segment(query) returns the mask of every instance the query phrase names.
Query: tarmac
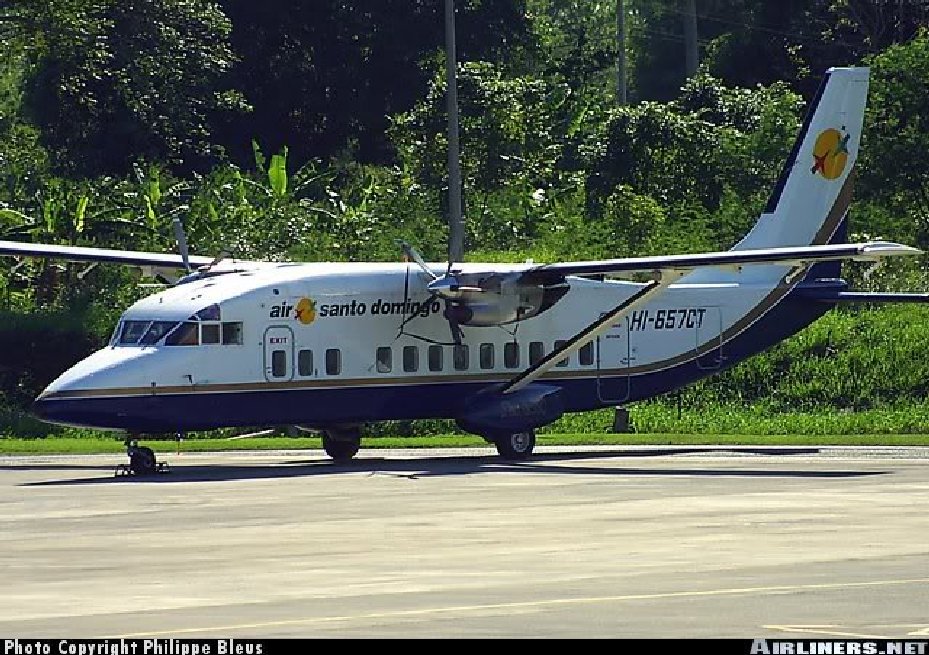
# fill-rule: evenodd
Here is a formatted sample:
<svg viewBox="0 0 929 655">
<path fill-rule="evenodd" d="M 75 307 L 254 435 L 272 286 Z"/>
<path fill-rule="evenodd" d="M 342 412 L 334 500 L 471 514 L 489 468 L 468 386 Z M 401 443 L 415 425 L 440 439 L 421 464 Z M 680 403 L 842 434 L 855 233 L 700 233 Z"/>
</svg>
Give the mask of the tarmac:
<svg viewBox="0 0 929 655">
<path fill-rule="evenodd" d="M 92 637 L 217 638 L 225 637 L 456 638 L 768 637 L 786 639 L 929 638 L 929 448 L 849 448 L 669 447 L 541 448 L 529 463 L 504 463 L 488 450 L 365 450 L 349 465 L 334 465 L 319 451 L 165 455 L 172 471 L 149 477 L 113 477 L 124 456 L 0 457 L 0 637 L 88 638 Z"/>
</svg>

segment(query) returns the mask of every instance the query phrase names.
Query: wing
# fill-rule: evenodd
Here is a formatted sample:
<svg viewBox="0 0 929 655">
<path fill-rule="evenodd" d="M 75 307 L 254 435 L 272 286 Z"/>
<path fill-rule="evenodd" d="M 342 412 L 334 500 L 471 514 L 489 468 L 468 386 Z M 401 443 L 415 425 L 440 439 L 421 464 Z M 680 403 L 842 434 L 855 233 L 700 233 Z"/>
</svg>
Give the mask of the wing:
<svg viewBox="0 0 929 655">
<path fill-rule="evenodd" d="M 652 271 L 688 271 L 700 268 L 741 266 L 751 264 L 768 264 L 801 265 L 834 260 L 879 261 L 882 257 L 902 255 L 916 255 L 922 252 L 918 249 L 895 243 L 881 241 L 853 244 L 819 245 L 771 248 L 755 250 L 734 250 L 710 253 L 641 257 L 594 261 L 556 263 L 529 267 L 524 273 L 534 273 L 543 276 L 594 275 L 599 274 L 620 276 L 625 273 L 638 273 Z"/>
<path fill-rule="evenodd" d="M 616 322 L 647 302 L 660 291 L 668 287 L 689 272 L 701 268 L 739 266 L 755 264 L 781 264 L 802 269 L 816 262 L 846 259 L 877 262 L 888 256 L 921 254 L 919 249 L 888 242 L 773 248 L 760 250 L 731 251 L 691 255 L 678 255 L 553 264 L 530 268 L 522 274 L 529 279 L 551 276 L 561 279 L 568 275 L 614 274 L 651 272 L 655 274 L 654 279 L 629 298 L 611 310 L 604 313 L 582 330 L 535 364 L 510 380 L 502 388 L 502 393 L 512 393 L 535 381 L 555 366 L 558 361 L 580 349 L 583 345 L 604 333 Z"/>
<path fill-rule="evenodd" d="M 0 241 L 0 255 L 54 259 L 66 261 L 93 263 L 115 263 L 146 268 L 183 270 L 185 266 L 181 255 L 85 247 L 36 244 L 8 241 Z M 190 256 L 189 261 L 192 267 L 206 266 L 214 262 L 213 258 L 201 256 Z"/>
</svg>

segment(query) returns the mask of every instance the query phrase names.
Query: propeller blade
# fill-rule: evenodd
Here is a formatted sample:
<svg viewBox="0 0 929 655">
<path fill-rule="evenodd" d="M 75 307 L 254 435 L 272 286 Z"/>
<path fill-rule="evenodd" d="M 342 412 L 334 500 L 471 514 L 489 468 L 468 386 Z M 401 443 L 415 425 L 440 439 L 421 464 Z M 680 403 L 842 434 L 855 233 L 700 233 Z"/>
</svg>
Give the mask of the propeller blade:
<svg viewBox="0 0 929 655">
<path fill-rule="evenodd" d="M 405 326 L 409 323 L 415 319 L 421 316 L 417 313 L 412 313 L 403 319 L 399 327 L 399 332 L 402 333 Z M 424 304 L 428 304 L 432 302 L 437 296 L 436 294 L 430 294 Z"/>
<path fill-rule="evenodd" d="M 187 272 L 191 271 L 189 260 L 189 251 L 185 232 L 181 221 L 179 217 L 174 217 L 172 222 L 177 243 L 184 267 Z"/>
<path fill-rule="evenodd" d="M 463 336 L 463 332 L 459 324 L 453 320 L 449 319 L 448 323 L 450 328 L 452 338 L 455 345 L 462 345 Z"/>
<path fill-rule="evenodd" d="M 439 278 L 438 276 L 430 270 L 419 252 L 408 243 L 398 239 L 398 244 L 401 248 L 405 256 L 416 263 L 433 281 Z"/>
<path fill-rule="evenodd" d="M 218 264 L 225 259 L 232 256 L 232 253 L 229 251 L 224 249 L 219 251 L 212 261 L 208 264 L 206 268 L 209 269 Z"/>
</svg>

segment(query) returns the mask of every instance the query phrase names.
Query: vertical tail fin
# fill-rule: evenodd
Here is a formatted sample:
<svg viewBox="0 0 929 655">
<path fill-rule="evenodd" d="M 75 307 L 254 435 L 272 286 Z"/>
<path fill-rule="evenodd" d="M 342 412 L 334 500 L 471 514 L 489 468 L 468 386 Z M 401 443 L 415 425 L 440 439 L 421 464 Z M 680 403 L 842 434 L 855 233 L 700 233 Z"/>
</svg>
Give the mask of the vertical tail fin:
<svg viewBox="0 0 929 655">
<path fill-rule="evenodd" d="M 829 242 L 844 219 L 851 200 L 855 165 L 859 149 L 868 84 L 869 69 L 865 68 L 830 68 L 826 75 L 804 121 L 798 137 L 762 214 L 752 231 L 733 248 L 739 250 L 818 244 Z"/>
</svg>

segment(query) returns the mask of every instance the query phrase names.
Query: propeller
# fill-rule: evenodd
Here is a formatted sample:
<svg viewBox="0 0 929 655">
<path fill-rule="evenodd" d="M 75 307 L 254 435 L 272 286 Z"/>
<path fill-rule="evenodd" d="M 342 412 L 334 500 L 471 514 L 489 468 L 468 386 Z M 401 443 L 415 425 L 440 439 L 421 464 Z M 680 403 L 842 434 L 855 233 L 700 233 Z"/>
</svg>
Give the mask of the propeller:
<svg viewBox="0 0 929 655">
<path fill-rule="evenodd" d="M 399 245 L 407 258 L 417 264 L 430 279 L 427 285 L 429 296 L 426 302 L 430 302 L 435 298 L 441 298 L 445 303 L 443 315 L 448 322 L 452 338 L 455 345 L 461 345 L 464 336 L 460 324 L 470 320 L 471 313 L 466 304 L 461 301 L 466 293 L 477 293 L 485 291 L 481 287 L 464 285 L 452 270 L 453 262 L 449 261 L 445 274 L 441 276 L 436 275 L 428 266 L 419 252 L 407 242 L 398 240 Z M 401 323 L 400 330 L 416 316 L 410 316 Z"/>
<path fill-rule="evenodd" d="M 189 251 L 186 236 L 183 225 L 179 217 L 175 216 L 172 222 L 177 243 L 178 248 L 180 253 L 185 270 L 189 273 L 191 272 L 191 267 L 189 261 Z"/>
</svg>

